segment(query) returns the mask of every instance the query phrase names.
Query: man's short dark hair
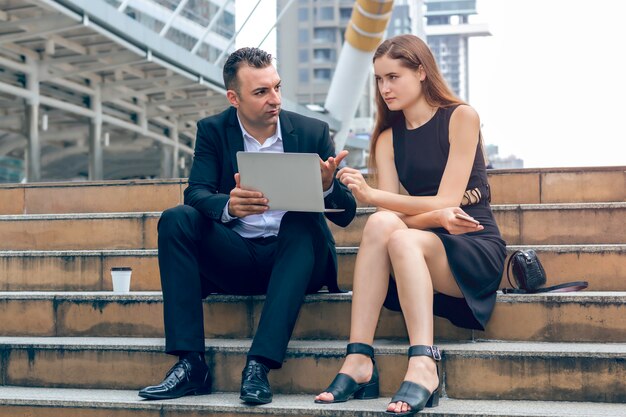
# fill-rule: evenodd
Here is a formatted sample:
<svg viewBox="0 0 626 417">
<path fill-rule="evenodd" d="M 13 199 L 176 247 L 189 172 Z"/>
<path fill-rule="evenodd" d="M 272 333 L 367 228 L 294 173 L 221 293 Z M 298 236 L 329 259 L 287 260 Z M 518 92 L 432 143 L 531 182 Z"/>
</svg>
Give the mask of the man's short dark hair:
<svg viewBox="0 0 626 417">
<path fill-rule="evenodd" d="M 227 90 L 233 90 L 238 91 L 239 85 L 238 87 L 237 73 L 242 63 L 244 63 L 251 67 L 258 68 L 264 68 L 272 64 L 272 55 L 258 48 L 243 47 L 230 54 L 223 67 L 223 72 L 224 84 Z"/>
</svg>

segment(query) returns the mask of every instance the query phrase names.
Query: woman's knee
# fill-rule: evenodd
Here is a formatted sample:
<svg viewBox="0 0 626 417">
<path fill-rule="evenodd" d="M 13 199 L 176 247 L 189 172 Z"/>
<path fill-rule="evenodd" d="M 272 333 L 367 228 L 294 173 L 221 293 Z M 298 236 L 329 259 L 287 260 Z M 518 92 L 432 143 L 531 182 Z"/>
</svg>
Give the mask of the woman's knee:
<svg viewBox="0 0 626 417">
<path fill-rule="evenodd" d="M 406 253 L 410 253 L 415 256 L 420 255 L 426 257 L 429 250 L 429 239 L 433 236 L 432 233 L 415 229 L 403 229 L 395 231 L 390 235 L 387 247 L 390 256 L 399 255 Z"/>
<path fill-rule="evenodd" d="M 406 228 L 405 224 L 402 221 L 396 214 L 388 211 L 379 211 L 372 214 L 368 219 L 363 231 L 363 239 L 388 239 L 393 232 Z"/>
<path fill-rule="evenodd" d="M 440 239 L 432 232 L 415 229 L 406 229 L 393 232 L 390 237 L 387 248 L 390 257 L 399 256 L 408 252 L 412 256 L 422 256 L 428 262 L 440 256 L 445 256 L 445 249 Z"/>
</svg>

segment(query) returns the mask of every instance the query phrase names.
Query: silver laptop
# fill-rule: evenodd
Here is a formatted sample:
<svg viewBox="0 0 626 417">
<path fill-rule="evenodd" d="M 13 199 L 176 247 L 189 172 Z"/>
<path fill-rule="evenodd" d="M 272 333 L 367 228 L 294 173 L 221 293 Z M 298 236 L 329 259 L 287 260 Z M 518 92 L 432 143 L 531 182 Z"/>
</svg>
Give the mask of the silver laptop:
<svg viewBox="0 0 626 417">
<path fill-rule="evenodd" d="M 324 204 L 319 158 L 318 154 L 310 153 L 273 153 L 251 152 L 237 152 L 237 160 L 242 188 L 251 189 L 261 191 L 268 200 L 270 209 L 275 210 L 310 212 L 339 212 L 345 209 L 325 209 Z"/>
</svg>

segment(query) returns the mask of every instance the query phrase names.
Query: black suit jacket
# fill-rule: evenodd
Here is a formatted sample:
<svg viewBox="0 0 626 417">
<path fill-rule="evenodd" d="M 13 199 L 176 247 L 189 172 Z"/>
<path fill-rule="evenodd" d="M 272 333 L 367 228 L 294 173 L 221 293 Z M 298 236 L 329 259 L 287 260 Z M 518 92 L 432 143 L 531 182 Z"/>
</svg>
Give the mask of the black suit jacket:
<svg viewBox="0 0 626 417">
<path fill-rule="evenodd" d="M 189 179 L 189 185 L 184 194 L 184 202 L 200 211 L 203 215 L 220 222 L 224 208 L 230 198 L 229 193 L 235 186 L 234 174 L 238 172 L 236 153 L 244 150 L 244 141 L 234 106 L 221 113 L 198 121 L 194 159 Z M 334 144 L 330 138 L 327 124 L 316 119 L 306 117 L 289 111 L 281 110 L 279 116 L 284 152 L 317 153 L 323 161 L 334 155 Z M 344 212 L 326 213 L 327 218 L 339 226 L 345 227 L 352 221 L 356 212 L 356 203 L 352 194 L 345 185 L 335 179 L 333 192 L 325 198 L 325 207 L 330 208 L 344 208 Z M 334 239 L 321 212 L 317 218 L 325 234 L 332 261 L 332 270 L 327 271 L 328 280 L 327 285 L 330 291 L 339 292 L 336 279 L 337 263 Z"/>
</svg>

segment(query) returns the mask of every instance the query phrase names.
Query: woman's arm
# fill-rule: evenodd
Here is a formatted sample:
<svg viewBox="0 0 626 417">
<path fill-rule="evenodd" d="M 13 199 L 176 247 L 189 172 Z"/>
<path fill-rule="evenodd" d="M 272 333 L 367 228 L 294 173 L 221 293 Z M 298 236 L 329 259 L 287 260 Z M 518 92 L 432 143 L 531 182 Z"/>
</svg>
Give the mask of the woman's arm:
<svg viewBox="0 0 626 417">
<path fill-rule="evenodd" d="M 394 194 L 398 194 L 400 191 L 400 184 L 395 164 L 392 133 L 390 128 L 382 132 L 380 135 L 376 145 L 376 160 L 377 188 L 382 191 Z"/>
<path fill-rule="evenodd" d="M 422 230 L 442 227 L 452 234 L 460 234 L 484 230 L 484 226 L 462 218 L 457 217 L 457 214 L 463 215 L 472 218 L 459 207 L 449 207 L 415 215 L 400 217 L 409 228 L 420 229 Z"/>
<path fill-rule="evenodd" d="M 397 212 L 401 220 L 410 228 L 425 230 L 426 229 L 439 228 L 444 227 L 450 234 L 460 234 L 483 230 L 484 226 L 456 217 L 457 213 L 470 217 L 458 206 L 442 208 L 414 215 L 407 215 Z M 387 129 L 381 136 L 377 145 L 377 166 L 380 166 L 378 180 L 384 185 L 379 190 L 394 192 L 398 195 L 400 186 L 398 175 L 395 165 L 391 135 L 391 131 Z M 423 197 L 401 196 L 413 199 L 421 199 L 429 197 Z"/>
<path fill-rule="evenodd" d="M 379 168 L 379 189 L 374 189 L 360 183 L 356 183 L 351 188 L 358 199 L 371 205 L 409 215 L 415 215 L 449 207 L 456 207 L 460 205 L 468 183 L 476 153 L 479 134 L 479 118 L 474 109 L 466 105 L 461 105 L 451 115 L 449 134 L 450 149 L 448 158 L 437 195 L 433 196 L 408 196 L 398 194 L 399 182 L 393 159 L 393 150 L 390 130 L 383 132 L 377 146 L 377 164 Z M 391 158 L 383 153 L 387 147 L 391 148 Z M 382 188 L 390 186 L 393 181 L 396 185 L 397 189 Z M 350 182 L 349 172 L 345 172 L 348 183 Z M 383 137 L 388 132 L 388 141 Z"/>
<path fill-rule="evenodd" d="M 369 186 L 360 171 L 354 168 L 344 167 L 337 173 L 336 177 L 351 190 L 354 196 L 361 202 L 370 203 L 369 195 L 373 190 L 380 190 L 389 194 L 396 194 L 400 192 L 400 184 L 397 172 L 395 166 L 393 146 L 391 129 L 387 129 L 381 133 L 376 145 L 376 177 L 378 189 Z M 401 213 L 396 214 L 401 215 Z"/>
</svg>

